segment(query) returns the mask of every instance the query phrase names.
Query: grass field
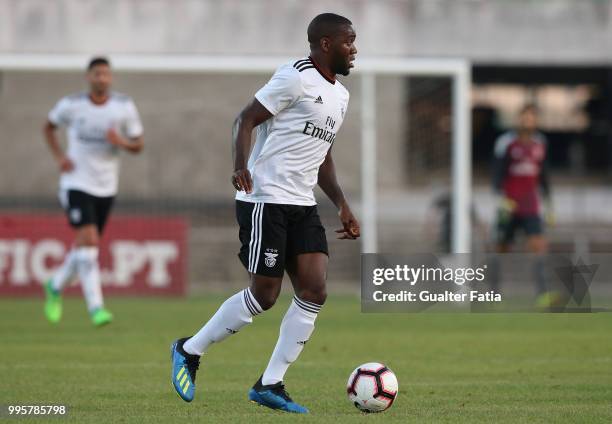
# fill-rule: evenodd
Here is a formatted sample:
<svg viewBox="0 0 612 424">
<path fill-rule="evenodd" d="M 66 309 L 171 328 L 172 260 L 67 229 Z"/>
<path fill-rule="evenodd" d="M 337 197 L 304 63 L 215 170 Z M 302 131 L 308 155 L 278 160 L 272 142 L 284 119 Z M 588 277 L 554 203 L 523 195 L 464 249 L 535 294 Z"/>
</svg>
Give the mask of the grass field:
<svg viewBox="0 0 612 424">
<path fill-rule="evenodd" d="M 170 384 L 169 346 L 173 339 L 194 332 L 213 312 L 223 297 L 215 296 L 185 300 L 110 299 L 108 303 L 117 320 L 107 328 L 95 329 L 88 324 L 82 299 L 67 300 L 63 323 L 52 327 L 43 320 L 40 300 L 0 300 L 0 404 L 66 404 L 71 407 L 67 419 L 17 419 L 11 422 L 40 422 L 119 423 L 134 422 L 229 423 L 300 422 L 327 423 L 404 422 L 498 422 L 589 422 L 612 423 L 612 314 L 361 314 L 357 297 L 331 296 L 317 321 L 317 329 L 298 362 L 288 372 L 286 382 L 291 395 L 311 409 L 310 416 L 296 416 L 271 411 L 247 402 L 247 391 L 263 370 L 276 339 L 279 323 L 290 298 L 283 298 L 274 309 L 257 318 L 254 324 L 210 351 L 204 358 L 198 376 L 196 398 L 190 405 L 180 400 Z M 382 361 L 396 372 L 401 390 L 393 408 L 381 414 L 362 415 L 346 400 L 345 381 L 355 366 L 368 361 Z"/>
</svg>

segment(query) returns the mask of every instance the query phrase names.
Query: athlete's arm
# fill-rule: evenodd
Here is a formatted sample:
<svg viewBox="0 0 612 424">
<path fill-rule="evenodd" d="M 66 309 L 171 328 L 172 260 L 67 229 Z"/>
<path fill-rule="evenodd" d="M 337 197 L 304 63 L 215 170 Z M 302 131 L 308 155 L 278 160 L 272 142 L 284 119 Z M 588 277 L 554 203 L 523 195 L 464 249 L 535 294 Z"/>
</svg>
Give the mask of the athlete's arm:
<svg viewBox="0 0 612 424">
<path fill-rule="evenodd" d="M 542 164 L 540 172 L 539 184 L 543 197 L 548 200 L 550 197 L 551 192 L 549 178 L 549 172 L 548 167 L 549 169 L 548 161 L 549 160 L 545 159 Z"/>
<path fill-rule="evenodd" d="M 495 157 L 493 165 L 493 188 L 496 193 L 501 195 L 503 191 L 503 183 L 507 175 L 508 168 L 510 163 L 509 155 L 505 154 L 500 157 Z"/>
<path fill-rule="evenodd" d="M 247 166 L 248 157 L 251 146 L 251 137 L 253 129 L 273 116 L 255 97 L 241 112 L 235 120 L 232 131 L 232 153 L 234 165 L 234 171 L 232 177 L 232 184 L 237 190 L 251 193 L 253 186 L 253 181 Z"/>
<path fill-rule="evenodd" d="M 135 154 L 141 152 L 144 146 L 144 141 L 143 136 L 140 136 L 127 139 L 123 137 L 113 128 L 112 128 L 107 131 L 107 138 L 111 144 L 121 148 L 131 153 Z"/>
<path fill-rule="evenodd" d="M 51 152 L 59 167 L 61 172 L 70 172 L 74 168 L 74 164 L 72 162 L 65 154 L 61 147 L 57 138 L 56 131 L 56 125 L 49 121 L 47 121 L 44 126 L 43 131 L 47 144 Z"/>
<path fill-rule="evenodd" d="M 542 195 L 544 202 L 544 216 L 548 225 L 553 226 L 556 220 L 552 201 L 551 196 L 551 191 L 549 179 L 549 166 L 547 158 L 545 158 L 541 166 L 539 180 L 539 184 Z"/>
<path fill-rule="evenodd" d="M 360 235 L 360 227 L 359 223 L 353 214 L 345 198 L 342 190 L 338 183 L 336 174 L 335 167 L 330 148 L 322 164 L 319 169 L 318 176 L 318 184 L 325 193 L 338 209 L 338 214 L 342 224 L 343 228 L 336 230 L 339 239 L 357 239 Z"/>
</svg>

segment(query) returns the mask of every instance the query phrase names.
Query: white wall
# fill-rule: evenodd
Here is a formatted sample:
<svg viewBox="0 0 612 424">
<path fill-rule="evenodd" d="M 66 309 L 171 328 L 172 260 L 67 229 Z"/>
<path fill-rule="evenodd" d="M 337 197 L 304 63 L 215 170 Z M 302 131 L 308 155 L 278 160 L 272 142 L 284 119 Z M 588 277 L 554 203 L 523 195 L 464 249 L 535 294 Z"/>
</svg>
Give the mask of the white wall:
<svg viewBox="0 0 612 424">
<path fill-rule="evenodd" d="M 339 0 L 335 1 L 269 0 L 90 0 L 0 0 L 0 53 L 185 53 L 228 54 L 282 54 L 299 55 L 306 51 L 305 32 L 308 21 L 319 12 L 330 11 L 341 13 L 353 20 L 358 34 L 357 44 L 362 54 L 376 54 L 431 56 L 465 56 L 477 62 L 517 62 L 612 63 L 612 0 Z"/>
</svg>

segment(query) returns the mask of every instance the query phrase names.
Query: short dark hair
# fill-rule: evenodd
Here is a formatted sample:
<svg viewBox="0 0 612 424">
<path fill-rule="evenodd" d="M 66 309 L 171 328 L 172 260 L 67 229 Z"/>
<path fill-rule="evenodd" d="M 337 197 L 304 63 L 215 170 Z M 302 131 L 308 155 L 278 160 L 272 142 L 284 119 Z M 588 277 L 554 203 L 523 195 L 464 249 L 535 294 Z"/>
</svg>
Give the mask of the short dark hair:
<svg viewBox="0 0 612 424">
<path fill-rule="evenodd" d="M 105 65 L 110 67 L 110 62 L 108 58 L 100 56 L 96 56 L 98 57 L 93 57 L 90 61 L 87 68 L 88 71 L 92 69 L 94 67 L 100 65 Z"/>
<path fill-rule="evenodd" d="M 352 25 L 352 22 L 347 18 L 334 13 L 323 13 L 316 16 L 310 23 L 307 30 L 308 40 L 311 45 L 317 44 L 321 38 L 333 36 L 337 31 L 339 26 L 344 25 Z"/>
</svg>

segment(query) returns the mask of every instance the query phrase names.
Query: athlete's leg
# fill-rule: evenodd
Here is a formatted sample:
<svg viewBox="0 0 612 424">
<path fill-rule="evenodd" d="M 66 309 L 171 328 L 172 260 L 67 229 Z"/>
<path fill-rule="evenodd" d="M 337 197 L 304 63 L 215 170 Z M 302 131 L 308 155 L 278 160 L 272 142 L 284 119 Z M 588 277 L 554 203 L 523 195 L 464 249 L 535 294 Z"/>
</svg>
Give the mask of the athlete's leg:
<svg viewBox="0 0 612 424">
<path fill-rule="evenodd" d="M 282 321 L 278 340 L 262 379 L 262 385 L 271 385 L 282 381 L 289 366 L 298 358 L 314 329 L 314 325 L 317 315 L 326 299 L 326 278 L 328 259 L 327 254 L 320 252 L 301 254 L 291 259 L 287 265 L 287 271 L 294 287 L 295 295 Z"/>
<path fill-rule="evenodd" d="M 226 300 L 215 313 L 194 336 L 176 340 L 172 346 L 172 380 L 175 389 L 182 399 L 189 402 L 193 400 L 195 393 L 195 379 L 201 356 L 208 350 L 213 343 L 218 343 L 238 332 L 253 321 L 253 317 L 272 307 L 278 296 L 283 277 L 268 277 L 260 275 L 250 274 L 251 286 L 235 294 Z"/>
<path fill-rule="evenodd" d="M 61 316 L 61 291 L 78 275 L 81 280 L 81 284 L 88 309 L 95 324 L 106 324 L 113 318 L 108 312 L 100 313 L 103 309 L 103 301 L 100 283 L 100 274 L 98 260 L 99 230 L 96 214 L 96 198 L 83 192 L 71 190 L 60 195 L 62 204 L 66 209 L 70 224 L 75 230 L 75 236 L 73 246 L 66 256 L 65 260 L 53 277 L 47 284 L 47 299 L 45 307 L 46 314 L 49 320 L 57 322 Z M 110 208 L 104 211 L 104 223 Z"/>
<path fill-rule="evenodd" d="M 99 253 L 99 233 L 96 225 L 92 223 L 84 225 L 78 228 L 75 241 L 75 247 L 77 262 L 77 269 L 81 284 L 82 289 L 87 305 L 88 312 L 93 315 L 99 310 L 103 309 L 104 304 L 101 287 L 100 272 L 98 259 Z"/>
<path fill-rule="evenodd" d="M 226 300 L 216 312 L 195 335 L 185 342 L 183 348 L 189 354 L 201 356 L 213 343 L 217 343 L 236 333 L 242 328 L 252 322 L 252 318 L 273 306 L 280 292 L 282 278 L 257 275 L 251 274 L 251 286 L 235 294 Z"/>
<path fill-rule="evenodd" d="M 509 253 L 512 249 L 517 222 L 516 217 L 511 215 L 502 220 L 499 216 L 498 219 L 495 237 L 495 253 L 490 259 L 488 263 L 489 276 L 489 283 L 491 290 L 498 292 L 500 291 L 501 281 L 501 264 L 502 260 L 501 255 Z"/>
<path fill-rule="evenodd" d="M 527 250 L 531 253 L 542 255 L 546 254 L 548 251 L 548 242 L 546 238 L 542 233 L 538 235 L 532 235 L 527 237 Z"/>
<path fill-rule="evenodd" d="M 545 237 L 541 234 L 528 235 L 527 240 L 527 250 L 531 253 L 535 255 L 534 262 L 534 276 L 537 295 L 541 295 L 548 291 L 547 277 L 545 256 L 548 251 L 548 243 Z"/>
<path fill-rule="evenodd" d="M 272 307 L 279 295 L 284 271 L 285 223 L 285 219 L 281 206 L 237 201 L 236 206 L 236 215 L 239 226 L 239 237 L 242 243 L 239 258 L 249 273 L 250 287 L 245 289 L 229 298 L 200 330 L 183 345 L 186 353 L 194 355 L 202 355 L 212 343 L 218 342 L 237 332 L 246 325 L 252 322 L 252 317 Z M 269 255 L 270 246 L 275 246 L 274 261 L 266 263 L 265 257 Z"/>
<path fill-rule="evenodd" d="M 60 201 L 67 214 L 71 227 L 75 228 L 74 242 L 64 261 L 50 281 L 50 285 L 55 292 L 59 293 L 73 281 L 77 277 L 78 248 L 90 246 L 97 247 L 99 238 L 95 230 L 95 223 L 93 218 L 94 208 L 92 198 L 82 192 L 70 190 L 71 191 L 61 191 L 59 195 Z"/>
</svg>

